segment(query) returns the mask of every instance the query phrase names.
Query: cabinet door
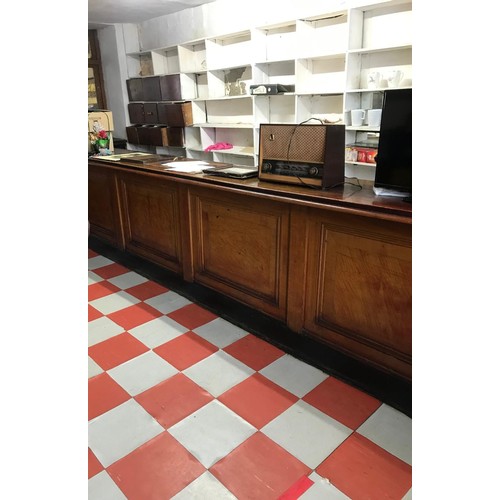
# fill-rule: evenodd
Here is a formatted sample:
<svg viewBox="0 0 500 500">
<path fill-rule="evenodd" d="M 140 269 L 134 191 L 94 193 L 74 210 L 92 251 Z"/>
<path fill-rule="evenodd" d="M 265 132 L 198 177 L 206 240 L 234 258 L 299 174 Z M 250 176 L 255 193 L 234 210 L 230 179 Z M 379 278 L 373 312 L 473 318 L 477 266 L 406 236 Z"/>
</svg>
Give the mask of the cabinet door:
<svg viewBox="0 0 500 500">
<path fill-rule="evenodd" d="M 279 319 L 285 320 L 288 255 L 289 210 L 286 205 L 239 194 L 215 193 L 202 189 L 193 189 L 190 193 L 190 205 L 193 218 L 194 280 Z"/>
<path fill-rule="evenodd" d="M 174 75 L 166 75 L 159 77 L 159 81 L 161 90 L 161 97 L 156 100 L 171 101 L 177 101 L 181 100 L 181 94 L 180 75 L 176 74 Z"/>
<path fill-rule="evenodd" d="M 146 123 L 145 118 L 144 103 L 128 103 L 129 118 L 131 123 L 134 124 L 142 124 Z"/>
<path fill-rule="evenodd" d="M 118 248 L 123 248 L 123 238 L 117 192 L 117 179 L 115 174 L 99 165 L 95 166 L 89 164 L 88 173 L 88 218 L 90 225 L 90 234 Z"/>
<path fill-rule="evenodd" d="M 144 103 L 144 111 L 145 123 L 148 124 L 155 124 L 159 123 L 158 120 L 157 103 Z"/>
<path fill-rule="evenodd" d="M 411 255 L 411 226 L 368 218 L 311 211 L 308 223 L 309 229 L 305 307 L 305 330 L 311 334 L 317 335 L 330 344 L 359 358 L 406 378 L 411 378 L 411 310 L 412 306 L 411 291 L 412 266 Z"/>
<path fill-rule="evenodd" d="M 160 77 L 155 76 L 153 77 L 147 77 L 143 79 L 143 93 L 144 101 L 157 101 L 161 100 L 160 83 Z"/>
<path fill-rule="evenodd" d="M 175 272 L 182 273 L 181 236 L 181 229 L 179 213 L 179 198 L 177 184 L 157 178 L 150 178 L 142 174 L 122 173 L 121 178 L 121 184 L 124 212 L 124 233 L 126 250 L 141 256 Z"/>
<path fill-rule="evenodd" d="M 133 78 L 126 81 L 127 89 L 128 93 L 129 101 L 140 101 L 144 100 L 143 97 L 143 85 L 142 78 Z"/>
</svg>

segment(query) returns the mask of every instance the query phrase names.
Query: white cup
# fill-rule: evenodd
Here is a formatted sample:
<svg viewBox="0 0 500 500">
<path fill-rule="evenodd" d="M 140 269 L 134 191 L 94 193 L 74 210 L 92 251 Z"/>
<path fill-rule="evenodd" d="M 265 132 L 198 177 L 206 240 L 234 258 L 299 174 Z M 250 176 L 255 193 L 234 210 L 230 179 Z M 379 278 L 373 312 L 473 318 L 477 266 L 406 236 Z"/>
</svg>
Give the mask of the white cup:
<svg viewBox="0 0 500 500">
<path fill-rule="evenodd" d="M 367 122 L 368 126 L 373 127 L 379 127 L 381 122 L 382 109 L 369 109 L 367 113 Z"/>
<path fill-rule="evenodd" d="M 395 70 L 388 73 L 387 78 L 388 87 L 393 88 L 394 88 L 398 87 L 402 80 L 404 75 L 402 71 L 398 70 Z"/>
<path fill-rule="evenodd" d="M 351 110 L 351 122 L 352 126 L 362 126 L 364 119 L 365 121 L 366 114 L 365 110 L 361 109 L 353 109 L 355 110 Z"/>
<path fill-rule="evenodd" d="M 375 72 L 370 72 L 368 75 L 368 89 L 377 89 L 380 85 L 381 74 L 377 71 L 373 71 Z"/>
</svg>

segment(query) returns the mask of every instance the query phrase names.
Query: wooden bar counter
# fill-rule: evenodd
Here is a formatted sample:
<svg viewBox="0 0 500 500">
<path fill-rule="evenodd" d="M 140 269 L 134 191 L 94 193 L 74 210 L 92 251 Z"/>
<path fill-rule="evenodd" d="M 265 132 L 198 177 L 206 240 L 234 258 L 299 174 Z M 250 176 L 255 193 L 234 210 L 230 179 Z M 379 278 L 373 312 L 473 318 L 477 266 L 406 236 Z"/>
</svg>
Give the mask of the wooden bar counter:
<svg viewBox="0 0 500 500">
<path fill-rule="evenodd" d="M 356 180 L 333 189 L 324 190 L 303 186 L 264 182 L 256 179 L 239 180 L 168 171 L 159 163 L 145 165 L 108 161 L 104 158 L 89 158 L 88 207 L 91 235 L 117 248 L 141 257 L 178 274 L 187 282 L 196 282 L 241 302 L 282 322 L 298 335 L 308 335 L 374 367 L 411 381 L 411 292 L 412 260 L 411 249 L 412 223 L 411 205 L 395 198 L 374 196 L 371 183 Z"/>
</svg>

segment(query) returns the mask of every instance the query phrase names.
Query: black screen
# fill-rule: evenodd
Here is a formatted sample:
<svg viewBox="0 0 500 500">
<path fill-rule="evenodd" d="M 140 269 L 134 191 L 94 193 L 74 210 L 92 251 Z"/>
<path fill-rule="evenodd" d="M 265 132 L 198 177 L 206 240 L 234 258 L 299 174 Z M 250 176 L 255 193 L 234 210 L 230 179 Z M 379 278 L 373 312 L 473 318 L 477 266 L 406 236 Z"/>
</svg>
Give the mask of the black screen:
<svg viewBox="0 0 500 500">
<path fill-rule="evenodd" d="M 376 163 L 375 186 L 403 193 L 411 193 L 412 187 L 412 89 L 396 89 L 385 91 L 381 119 L 378 152 L 375 159 Z"/>
</svg>

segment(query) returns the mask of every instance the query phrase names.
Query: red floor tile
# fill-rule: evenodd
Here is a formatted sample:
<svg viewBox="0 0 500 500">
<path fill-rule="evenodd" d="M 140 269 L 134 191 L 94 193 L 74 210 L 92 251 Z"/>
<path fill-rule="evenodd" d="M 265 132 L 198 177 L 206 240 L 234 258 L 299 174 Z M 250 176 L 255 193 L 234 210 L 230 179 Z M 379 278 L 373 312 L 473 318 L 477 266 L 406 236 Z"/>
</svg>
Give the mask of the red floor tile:
<svg viewBox="0 0 500 500">
<path fill-rule="evenodd" d="M 129 330 L 159 317 L 162 316 L 162 313 L 145 303 L 139 303 L 107 315 L 108 318 L 124 328 L 124 330 Z"/>
<path fill-rule="evenodd" d="M 152 350 L 176 368 L 181 371 L 187 368 L 218 351 L 219 348 L 192 332 L 188 332 Z"/>
<path fill-rule="evenodd" d="M 99 366 L 105 370 L 109 370 L 123 363 L 148 351 L 148 347 L 127 332 L 126 332 L 89 347 L 88 351 L 89 355 Z"/>
<path fill-rule="evenodd" d="M 98 253 L 93 250 L 89 248 L 88 251 L 88 258 L 90 259 L 99 255 Z"/>
<path fill-rule="evenodd" d="M 113 263 L 93 270 L 94 273 L 105 279 L 113 278 L 131 271 L 129 269 L 117 263 Z"/>
<path fill-rule="evenodd" d="M 88 380 L 88 419 L 90 420 L 104 413 L 130 399 L 131 396 L 106 373 L 102 373 Z"/>
<path fill-rule="evenodd" d="M 356 430 L 382 403 L 375 398 L 333 377 L 329 377 L 301 399 L 352 429 Z"/>
<path fill-rule="evenodd" d="M 203 308 L 195 304 L 190 304 L 168 314 L 166 315 L 180 324 L 191 330 L 201 326 L 217 318 L 218 316 Z"/>
<path fill-rule="evenodd" d="M 239 415 L 255 427 L 259 429 L 279 415 L 295 403 L 298 399 L 298 397 L 290 393 L 265 377 L 258 373 L 256 373 L 245 380 L 227 391 L 218 398 L 222 403 Z"/>
<path fill-rule="evenodd" d="M 144 301 L 156 296 L 160 295 L 169 291 L 169 289 L 153 281 L 148 281 L 134 286 L 127 289 L 126 288 L 126 292 L 142 301 Z"/>
<path fill-rule="evenodd" d="M 309 475 L 312 471 L 308 467 L 260 432 L 257 432 L 224 458 L 210 468 L 210 472 L 228 489 L 239 499 L 275 500 L 290 488 L 305 475 Z"/>
<path fill-rule="evenodd" d="M 89 302 L 96 299 L 107 296 L 113 293 L 120 291 L 120 288 L 105 280 L 106 281 L 99 282 L 88 286 L 88 298 Z"/>
<path fill-rule="evenodd" d="M 214 399 L 215 398 L 183 374 L 179 373 L 159 384 L 138 395 L 134 398 L 141 406 L 163 426 L 167 429 Z"/>
<path fill-rule="evenodd" d="M 251 334 L 250 334 L 224 348 L 223 350 L 229 354 L 253 369 L 258 371 L 276 360 L 285 354 L 283 351 Z"/>
<path fill-rule="evenodd" d="M 163 432 L 107 468 L 107 472 L 119 487 L 128 500 L 140 500 L 167 499 L 172 497 L 205 472 L 205 468 L 181 445 L 167 432 Z"/>
<path fill-rule="evenodd" d="M 296 500 L 311 487 L 314 483 L 309 477 L 304 476 L 288 489 L 285 493 L 280 496 L 278 500 Z"/>
<path fill-rule="evenodd" d="M 88 307 L 88 320 L 89 322 L 99 318 L 103 316 L 103 314 L 99 311 L 93 307 L 89 304 Z"/>
<path fill-rule="evenodd" d="M 411 486 L 411 466 L 397 458 L 363 436 L 354 433 L 340 445 L 316 470 L 319 475 L 329 479 L 331 483 L 352 499 L 379 498 L 401 500 Z"/>
<path fill-rule="evenodd" d="M 94 476 L 98 473 L 105 469 L 96 457 L 90 448 L 88 448 L 88 479 L 89 479 Z"/>
</svg>

